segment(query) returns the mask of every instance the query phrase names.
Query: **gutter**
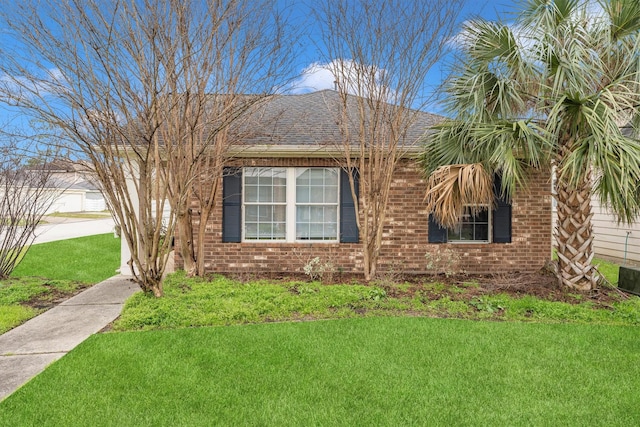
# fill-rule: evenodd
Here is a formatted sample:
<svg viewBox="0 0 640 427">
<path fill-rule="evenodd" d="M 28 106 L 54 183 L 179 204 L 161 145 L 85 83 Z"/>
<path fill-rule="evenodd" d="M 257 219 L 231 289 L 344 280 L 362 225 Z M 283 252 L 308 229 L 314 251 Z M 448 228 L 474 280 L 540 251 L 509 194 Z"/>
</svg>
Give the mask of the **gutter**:
<svg viewBox="0 0 640 427">
<path fill-rule="evenodd" d="M 259 145 L 243 146 L 239 145 L 233 146 L 228 150 L 227 154 L 229 157 L 242 158 L 264 157 L 269 158 L 338 158 L 344 157 L 344 150 L 339 145 L 306 145 L 302 144 L 296 145 L 261 144 Z M 401 158 L 416 158 L 422 151 L 421 145 L 413 145 L 403 149 L 399 149 Z M 353 153 L 353 157 L 357 157 L 358 147 L 354 147 Z"/>
</svg>

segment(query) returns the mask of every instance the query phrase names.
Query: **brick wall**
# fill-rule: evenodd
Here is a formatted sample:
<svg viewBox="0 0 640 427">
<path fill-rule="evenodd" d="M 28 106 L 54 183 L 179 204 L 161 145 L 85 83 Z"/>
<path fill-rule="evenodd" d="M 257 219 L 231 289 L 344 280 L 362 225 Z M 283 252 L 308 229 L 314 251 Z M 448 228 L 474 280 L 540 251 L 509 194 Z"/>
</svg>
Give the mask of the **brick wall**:
<svg viewBox="0 0 640 427">
<path fill-rule="evenodd" d="M 549 174 L 544 171 L 533 171 L 527 189 L 518 193 L 512 202 L 512 243 L 503 244 L 461 243 L 428 244 L 428 216 L 423 201 L 425 182 L 413 161 L 407 160 L 400 163 L 392 187 L 390 204 L 384 231 L 384 242 L 379 261 L 379 270 L 420 274 L 428 272 L 425 254 L 449 250 L 457 253 L 460 260 L 460 268 L 469 273 L 490 273 L 516 271 L 537 271 L 550 259 L 551 247 L 551 202 Z M 205 248 L 206 267 L 208 271 L 230 273 L 300 273 L 307 262 L 316 256 L 325 261 L 330 261 L 338 271 L 349 273 L 362 273 L 362 254 L 360 244 L 318 243 L 284 243 L 268 242 L 222 243 L 222 204 L 220 199 L 207 229 L 207 242 Z M 303 167 L 312 166 L 336 167 L 335 159 L 306 159 L 288 158 L 284 159 L 240 159 L 234 165 L 243 166 Z M 176 261 L 178 267 L 183 265 L 178 254 Z M 221 187 L 218 193 L 222 198 Z"/>
</svg>

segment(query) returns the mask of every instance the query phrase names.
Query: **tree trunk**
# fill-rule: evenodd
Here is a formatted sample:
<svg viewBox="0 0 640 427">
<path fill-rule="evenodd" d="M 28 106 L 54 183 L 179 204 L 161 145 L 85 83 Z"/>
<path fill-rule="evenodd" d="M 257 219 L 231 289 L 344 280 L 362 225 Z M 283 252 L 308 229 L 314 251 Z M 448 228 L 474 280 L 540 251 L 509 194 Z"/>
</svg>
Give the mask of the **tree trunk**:
<svg viewBox="0 0 640 427">
<path fill-rule="evenodd" d="M 162 281 L 161 279 L 149 279 L 151 280 L 147 280 L 147 289 L 145 289 L 145 291 L 153 293 L 154 296 L 158 298 L 163 296 L 164 294 L 163 290 Z"/>
<path fill-rule="evenodd" d="M 182 208 L 177 217 L 177 227 L 179 239 L 179 249 L 184 265 L 183 267 L 187 276 L 192 277 L 198 275 L 198 271 L 196 261 L 193 238 L 193 230 L 191 214 L 190 210 L 183 211 Z"/>
<path fill-rule="evenodd" d="M 571 188 L 559 179 L 556 185 L 557 213 L 557 224 L 555 232 L 557 253 L 559 260 L 558 267 L 558 276 L 563 286 L 583 291 L 591 290 L 596 286 L 598 278 L 597 269 L 591 264 L 594 255 L 593 246 L 591 199 L 591 189 L 590 174 L 587 174 L 585 179 L 579 188 Z"/>
</svg>

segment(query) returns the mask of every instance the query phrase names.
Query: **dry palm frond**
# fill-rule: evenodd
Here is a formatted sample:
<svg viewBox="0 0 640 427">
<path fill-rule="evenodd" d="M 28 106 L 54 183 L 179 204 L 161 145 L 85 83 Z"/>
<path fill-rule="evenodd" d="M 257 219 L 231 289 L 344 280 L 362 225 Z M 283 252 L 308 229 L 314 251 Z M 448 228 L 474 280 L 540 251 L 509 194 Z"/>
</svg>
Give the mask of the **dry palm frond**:
<svg viewBox="0 0 640 427">
<path fill-rule="evenodd" d="M 473 215 L 484 209 L 492 207 L 494 202 L 493 180 L 481 164 L 458 164 L 443 166 L 435 170 L 428 178 L 428 189 L 425 196 L 428 212 L 432 212 L 436 220 L 442 227 L 452 228 L 459 223 L 465 209 Z"/>
</svg>

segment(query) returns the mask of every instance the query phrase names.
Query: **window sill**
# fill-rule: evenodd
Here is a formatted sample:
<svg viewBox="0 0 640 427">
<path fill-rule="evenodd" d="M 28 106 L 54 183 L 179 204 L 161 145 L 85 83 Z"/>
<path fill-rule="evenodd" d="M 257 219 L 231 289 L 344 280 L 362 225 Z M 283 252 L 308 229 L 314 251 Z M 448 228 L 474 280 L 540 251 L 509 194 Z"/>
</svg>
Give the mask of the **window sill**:
<svg viewBox="0 0 640 427">
<path fill-rule="evenodd" d="M 240 243 L 247 244 L 294 244 L 303 246 L 304 245 L 312 245 L 316 244 L 323 245 L 337 244 L 341 243 L 337 240 L 297 240 L 293 241 L 279 240 L 244 240 Z"/>
<path fill-rule="evenodd" d="M 493 242 L 487 241 L 472 241 L 458 240 L 456 241 L 450 241 L 446 242 L 449 243 L 457 245 L 463 245 L 465 244 L 474 245 L 489 244 Z"/>
</svg>

